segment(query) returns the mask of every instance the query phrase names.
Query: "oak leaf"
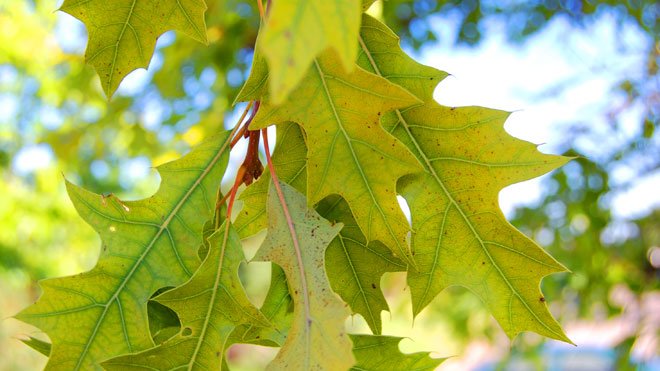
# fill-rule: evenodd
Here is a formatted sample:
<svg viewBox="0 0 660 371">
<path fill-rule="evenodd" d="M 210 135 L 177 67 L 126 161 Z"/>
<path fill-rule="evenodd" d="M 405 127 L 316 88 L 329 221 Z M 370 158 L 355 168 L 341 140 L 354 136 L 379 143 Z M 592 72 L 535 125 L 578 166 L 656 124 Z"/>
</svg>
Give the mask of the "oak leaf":
<svg viewBox="0 0 660 371">
<path fill-rule="evenodd" d="M 229 132 L 224 132 L 201 145 L 181 159 L 157 167 L 163 180 L 155 196 L 139 201 L 120 201 L 117 197 L 94 194 L 67 182 L 67 189 L 77 211 L 100 235 L 102 242 L 101 254 L 97 265 L 90 271 L 73 276 L 44 280 L 39 283 L 44 292 L 37 302 L 19 313 L 16 317 L 45 331 L 53 343 L 47 369 L 100 369 L 100 362 L 114 356 L 144 350 L 154 346 L 149 330 L 147 301 L 159 288 L 177 286 L 188 280 L 200 263 L 197 253 L 204 223 L 214 215 L 216 191 L 226 168 L 229 152 Z"/>
<path fill-rule="evenodd" d="M 415 316 L 443 289 L 452 285 L 463 285 L 479 296 L 511 338 L 523 331 L 533 331 L 548 337 L 571 342 L 548 310 L 546 302 L 538 287 L 543 276 L 567 270 L 531 240 L 508 223 L 498 206 L 498 192 L 506 186 L 541 175 L 566 163 L 569 158 L 539 153 L 535 145 L 512 137 L 502 128 L 508 112 L 478 107 L 451 108 L 439 105 L 432 97 L 436 84 L 447 74 L 419 64 L 400 50 L 397 36 L 379 21 L 365 15 L 361 32 L 359 65 L 404 87 L 424 101 L 422 105 L 394 111 L 383 118 L 383 126 L 409 148 L 424 166 L 425 172 L 402 178 L 398 188 L 409 204 L 412 216 L 413 240 L 417 269 L 410 269 L 408 275 Z"/>
</svg>

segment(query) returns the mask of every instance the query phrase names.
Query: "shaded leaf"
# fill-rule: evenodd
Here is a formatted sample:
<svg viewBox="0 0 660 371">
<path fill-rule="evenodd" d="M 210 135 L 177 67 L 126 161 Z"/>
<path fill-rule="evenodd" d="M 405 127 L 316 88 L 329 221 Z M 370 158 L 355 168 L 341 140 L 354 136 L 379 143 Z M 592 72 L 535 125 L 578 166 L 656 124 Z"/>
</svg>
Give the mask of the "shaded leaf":
<svg viewBox="0 0 660 371">
<path fill-rule="evenodd" d="M 328 195 L 339 194 L 348 202 L 357 221 L 368 240 L 379 240 L 401 258 L 413 262 L 405 237 L 410 229 L 396 198 L 396 181 L 402 176 L 419 171 L 420 165 L 407 149 L 395 138 L 384 131 L 379 122 L 380 116 L 389 110 L 417 103 L 416 99 L 406 91 L 382 78 L 358 68 L 354 73 L 347 74 L 338 66 L 339 62 L 333 52 L 325 52 L 317 59 L 299 86 L 293 91 L 282 105 L 275 107 L 268 103 L 264 77 L 267 73 L 265 63 L 256 55 L 251 75 L 239 97 L 241 99 L 262 99 L 262 105 L 252 124 L 252 129 L 290 121 L 298 122 L 306 132 L 308 146 L 307 169 L 307 193 L 309 206 L 314 205 Z"/>
<path fill-rule="evenodd" d="M 331 289 L 324 267 L 324 257 L 327 246 L 342 227 L 338 224 L 333 226 L 314 211 L 307 208 L 305 197 L 286 183 L 280 183 L 285 202 L 295 229 L 293 236 L 288 224 L 287 217 L 273 185 L 268 193 L 268 206 L 269 224 L 268 235 L 253 260 L 260 261 L 272 261 L 281 266 L 285 273 L 294 305 L 294 313 L 293 322 L 285 342 L 277 356 L 269 365 L 269 369 L 301 370 L 320 369 L 348 369 L 354 362 L 351 350 L 351 342 L 344 329 L 344 321 L 350 314 L 349 309 Z"/>
<path fill-rule="evenodd" d="M 340 196 L 331 196 L 321 201 L 316 210 L 325 218 L 334 222 L 341 222 L 344 226 L 338 235 L 330 244 L 326 252 L 326 269 L 332 288 L 351 308 L 354 313 L 358 313 L 363 316 L 374 333 L 380 334 L 382 330 L 381 317 L 381 311 L 389 311 L 389 307 L 383 295 L 380 283 L 381 276 L 386 272 L 406 271 L 406 264 L 392 255 L 390 251 L 384 245 L 377 241 L 368 244 L 351 213 L 347 203 Z"/>
<path fill-rule="evenodd" d="M 260 51 L 265 56 L 271 73 L 269 78 L 272 104 L 280 104 L 303 78 L 315 58 L 328 47 L 334 49 L 344 70 L 351 71 L 355 68 L 355 61 L 357 54 L 357 37 L 360 26 L 361 0 L 351 0 L 327 1 L 321 0 L 291 0 L 273 2 L 267 19 L 261 33 Z"/>
<path fill-rule="evenodd" d="M 108 97 L 112 96 L 122 79 L 136 68 L 147 68 L 153 54 L 157 38 L 166 31 L 175 30 L 182 32 L 202 43 L 207 43 L 204 13 L 207 7 L 204 0 L 165 0 L 161 1 L 149 0 L 115 0 L 111 1 L 95 0 L 65 0 L 60 9 L 82 21 L 87 28 L 89 39 L 85 57 L 88 63 L 93 65 L 100 77 L 103 89 Z"/>
<path fill-rule="evenodd" d="M 225 346 L 230 335 L 238 325 L 249 323 L 265 327 L 270 324 L 249 301 L 240 282 L 238 275 L 239 264 L 245 260 L 238 235 L 232 227 L 224 225 L 209 238 L 210 249 L 207 257 L 191 279 L 183 285 L 158 296 L 154 299 L 174 310 L 181 320 L 182 328 L 178 335 L 156 347 L 139 353 L 117 357 L 102 363 L 103 367 L 109 370 L 139 369 L 143 368 L 165 370 L 184 368 L 188 370 L 207 369 L 219 369 L 223 363 Z"/>
<path fill-rule="evenodd" d="M 163 181 L 155 196 L 139 201 L 121 201 L 114 196 L 103 196 L 86 191 L 67 182 L 68 192 L 78 212 L 101 236 L 102 248 L 98 263 L 91 271 L 73 276 L 40 281 L 43 293 L 37 303 L 20 312 L 16 317 L 40 328 L 48 334 L 53 343 L 52 353 L 46 368 L 70 369 L 74 370 L 100 368 L 99 362 L 114 356 L 150 348 L 154 346 L 149 330 L 147 314 L 147 301 L 157 289 L 179 285 L 186 281 L 199 265 L 197 250 L 204 222 L 213 216 L 216 191 L 228 162 L 229 136 L 227 131 L 201 145 L 183 158 L 157 167 Z"/>
<path fill-rule="evenodd" d="M 28 339 L 21 339 L 22 342 L 43 355 L 49 357 L 51 350 L 52 345 L 45 341 L 30 336 Z"/>
<path fill-rule="evenodd" d="M 364 335 L 350 335 L 354 345 L 353 351 L 356 359 L 356 365 L 350 370 L 375 371 L 390 371 L 408 370 L 412 371 L 435 370 L 442 363 L 443 359 L 436 359 L 429 357 L 429 352 L 422 352 L 407 354 L 400 352 L 398 344 L 404 338 L 388 336 Z"/>
<path fill-rule="evenodd" d="M 511 137 L 502 127 L 509 113 L 478 107 L 449 108 L 438 104 L 431 98 L 436 85 L 447 74 L 415 62 L 398 47 L 398 39 L 387 27 L 369 16 L 364 16 L 360 39 L 361 51 L 358 64 L 399 84 L 424 100 L 424 105 L 396 111 L 383 118 L 383 125 L 410 148 L 424 166 L 425 173 L 407 177 L 400 182 L 399 189 L 410 205 L 414 233 L 413 240 L 417 270 L 409 270 L 408 283 L 411 288 L 414 314 L 418 314 L 441 290 L 452 285 L 466 286 L 481 298 L 510 337 L 527 330 L 556 339 L 570 342 L 549 311 L 538 286 L 543 276 L 567 270 L 532 241 L 508 223 L 498 206 L 498 193 L 505 186 L 541 175 L 567 162 L 568 158 L 540 153 L 533 144 Z"/>
<path fill-rule="evenodd" d="M 287 333 L 291 325 L 293 318 L 293 307 L 284 271 L 276 264 L 272 264 L 271 283 L 268 292 L 260 309 L 261 313 L 269 320 L 271 325 L 268 327 L 260 327 L 256 324 L 243 325 L 235 329 L 228 343 L 228 346 L 235 343 L 242 343 L 257 344 L 267 346 L 282 346 L 286 339 Z"/>
</svg>

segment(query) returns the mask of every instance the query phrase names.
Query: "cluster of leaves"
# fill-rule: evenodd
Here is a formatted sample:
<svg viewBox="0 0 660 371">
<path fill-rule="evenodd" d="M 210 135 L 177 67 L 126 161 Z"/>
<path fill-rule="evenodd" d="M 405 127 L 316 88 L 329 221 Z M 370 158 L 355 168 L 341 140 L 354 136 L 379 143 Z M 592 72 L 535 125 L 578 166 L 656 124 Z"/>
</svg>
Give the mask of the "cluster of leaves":
<svg viewBox="0 0 660 371">
<path fill-rule="evenodd" d="M 509 137 L 502 127 L 508 113 L 479 107 L 450 108 L 433 101 L 433 91 L 446 73 L 418 64 L 400 49 L 397 36 L 381 22 L 361 12 L 373 1 L 275 1 L 268 10 L 259 33 L 251 73 L 236 100 L 254 102 L 249 119 L 229 132 L 218 133 L 181 159 L 158 167 L 162 182 L 158 192 L 148 199 L 130 202 L 95 194 L 67 182 L 67 189 L 79 214 L 99 233 L 104 244 L 96 267 L 79 275 L 42 281 L 43 297 L 16 317 L 46 331 L 53 345 L 31 340 L 28 344 L 49 355 L 49 369 L 224 368 L 226 348 L 234 343 L 248 343 L 282 347 L 270 366 L 274 369 L 382 369 L 389 366 L 430 370 L 440 363 L 424 354 L 403 355 L 396 348 L 399 338 L 383 336 L 380 313 L 388 308 L 379 283 L 384 272 L 406 271 L 415 315 L 421 312 L 442 289 L 454 285 L 465 286 L 478 295 L 511 338 L 525 330 L 570 343 L 548 310 L 538 285 L 544 276 L 566 269 L 506 221 L 497 204 L 498 191 L 507 185 L 535 177 L 564 164 L 568 158 L 539 153 L 534 145 Z M 128 73 L 149 63 L 158 35 L 173 28 L 205 42 L 204 1 L 110 2 L 66 0 L 61 9 L 84 21 L 90 34 L 86 58 L 99 72 L 104 90 L 110 96 Z M 252 144 L 261 129 L 278 124 L 277 147 L 271 158 L 267 148 L 268 171 L 252 185 L 261 168 L 242 169 L 229 196 L 228 211 L 219 188 L 233 144 L 246 132 Z M 262 308 L 252 306 L 236 274 L 244 258 L 240 240 L 265 229 L 269 232 L 254 260 L 274 262 L 271 286 Z M 352 313 L 364 316 L 374 335 L 347 335 L 343 323 Z M 237 219 L 231 222 L 231 211 L 238 184 L 248 184 L 241 196 L 245 204 Z M 402 195 L 410 206 L 410 224 L 400 207 L 396 195 Z"/>
</svg>

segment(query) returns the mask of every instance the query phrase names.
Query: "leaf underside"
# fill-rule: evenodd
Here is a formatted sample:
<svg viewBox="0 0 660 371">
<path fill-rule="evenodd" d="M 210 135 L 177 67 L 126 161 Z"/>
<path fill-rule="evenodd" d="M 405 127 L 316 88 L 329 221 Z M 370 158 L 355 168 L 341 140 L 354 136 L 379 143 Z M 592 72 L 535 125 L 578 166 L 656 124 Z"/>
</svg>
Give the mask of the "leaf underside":
<svg viewBox="0 0 660 371">
<path fill-rule="evenodd" d="M 16 317 L 45 331 L 53 343 L 47 369 L 101 369 L 98 363 L 110 357 L 154 347 L 149 331 L 147 301 L 157 289 L 181 285 L 188 279 L 199 265 L 197 252 L 204 222 L 213 217 L 215 204 L 215 195 L 228 161 L 229 135 L 225 132 L 207 141 L 183 158 L 157 167 L 163 181 L 155 196 L 139 201 L 121 201 L 112 195 L 106 196 L 90 193 L 67 182 L 67 189 L 77 211 L 100 235 L 102 242 L 101 254 L 98 263 L 91 271 L 72 276 L 45 280 L 39 283 L 44 292 L 37 303 L 20 312 Z"/>
</svg>

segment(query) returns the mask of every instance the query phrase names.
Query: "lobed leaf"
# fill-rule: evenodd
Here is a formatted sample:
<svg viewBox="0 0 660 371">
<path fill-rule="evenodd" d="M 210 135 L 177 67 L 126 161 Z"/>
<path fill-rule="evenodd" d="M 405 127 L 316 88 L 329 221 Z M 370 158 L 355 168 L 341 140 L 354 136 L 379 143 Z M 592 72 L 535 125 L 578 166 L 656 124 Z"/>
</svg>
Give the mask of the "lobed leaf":
<svg viewBox="0 0 660 371">
<path fill-rule="evenodd" d="M 361 314 L 375 333 L 381 333 L 381 311 L 390 310 L 380 288 L 380 279 L 383 273 L 395 271 L 406 271 L 406 264 L 393 256 L 387 247 L 376 241 L 368 244 L 346 202 L 337 195 L 326 197 L 315 209 L 325 218 L 345 225 L 326 251 L 326 268 L 332 289 L 351 307 L 353 312 Z M 277 144 L 272 160 L 280 179 L 291 183 L 297 190 L 304 192 L 306 183 L 304 159 L 307 153 L 304 137 L 298 125 L 293 123 L 286 123 L 279 126 Z M 236 221 L 237 229 L 245 232 L 244 238 L 266 228 L 268 222 L 265 211 L 267 184 L 271 182 L 268 169 L 258 181 L 244 191 L 241 197 L 245 203 Z"/>
<path fill-rule="evenodd" d="M 442 363 L 443 359 L 438 359 L 430 358 L 428 352 L 421 352 L 409 354 L 405 354 L 400 351 L 398 345 L 403 338 L 388 336 L 360 335 L 350 335 L 354 345 L 353 351 L 357 361 L 355 366 L 350 370 L 361 371 L 391 371 L 406 370 L 413 371 L 435 370 Z"/>
<path fill-rule="evenodd" d="M 252 324 L 263 327 L 269 327 L 269 322 L 249 301 L 240 282 L 238 271 L 240 263 L 245 260 L 239 238 L 232 226 L 223 224 L 209 239 L 210 249 L 207 257 L 191 279 L 181 286 L 157 296 L 155 300 L 174 310 L 181 320 L 182 328 L 178 334 L 157 347 L 138 353 L 117 357 L 104 362 L 103 367 L 108 370 L 144 369 L 159 370 L 186 369 L 191 370 L 220 369 L 224 359 L 225 346 L 230 335 L 241 324 Z"/>
<path fill-rule="evenodd" d="M 182 32 L 202 43 L 207 43 L 206 28 L 204 17 L 206 6 L 204 0 L 141 0 L 115 0 L 111 1 L 97 0 L 65 0 L 60 9 L 82 21 L 87 27 L 89 38 L 86 54 L 86 61 L 93 65 L 100 77 L 103 89 L 109 98 L 113 95 L 123 78 L 135 69 L 148 67 L 153 54 L 157 38 L 166 31 L 175 30 Z"/>
<path fill-rule="evenodd" d="M 540 153 L 533 144 L 509 136 L 502 126 L 509 113 L 478 107 L 449 108 L 437 104 L 432 96 L 435 85 L 447 74 L 415 62 L 398 47 L 398 38 L 384 25 L 365 14 L 361 32 L 359 65 L 404 87 L 423 100 L 424 105 L 398 110 L 382 118 L 383 126 L 408 147 L 424 166 L 425 172 L 403 178 L 398 187 L 410 206 L 413 226 L 413 240 L 417 270 L 409 270 L 408 283 L 411 288 L 414 315 L 418 314 L 441 290 L 452 285 L 460 285 L 468 288 L 480 297 L 510 337 L 527 330 L 552 338 L 570 342 L 549 311 L 539 288 L 540 280 L 551 273 L 566 271 L 564 267 L 533 242 L 508 223 L 498 206 L 498 193 L 505 186 L 541 175 L 568 162 L 568 158 Z"/>
<path fill-rule="evenodd" d="M 272 185 L 268 195 L 268 210 L 269 220 L 268 235 L 253 260 L 260 261 L 272 261 L 282 267 L 285 273 L 294 306 L 293 321 L 285 342 L 274 360 L 269 364 L 268 369 L 283 370 L 337 369 L 346 369 L 352 366 L 354 361 L 351 351 L 352 344 L 344 329 L 344 321 L 350 314 L 349 309 L 331 289 L 324 267 L 325 251 L 329 243 L 338 233 L 341 228 L 340 224 L 332 225 L 314 211 L 307 208 L 305 197 L 290 186 L 284 183 L 280 183 L 284 199 L 294 227 L 294 231 L 290 230 L 283 205 Z"/>
<path fill-rule="evenodd" d="M 384 131 L 379 122 L 380 116 L 390 110 L 418 103 L 417 99 L 405 90 L 380 77 L 358 68 L 355 72 L 348 74 L 338 66 L 339 62 L 333 52 L 326 52 L 313 62 L 313 66 L 300 84 L 280 106 L 273 106 L 266 91 L 267 69 L 262 58 L 255 56 L 251 75 L 239 96 L 239 100 L 258 99 L 263 102 L 251 126 L 254 129 L 285 122 L 294 121 L 303 127 L 309 144 L 307 159 L 307 194 L 309 206 L 314 205 L 327 196 L 338 193 L 348 202 L 358 224 L 369 241 L 380 240 L 400 258 L 413 263 L 406 237 L 410 228 L 396 198 L 396 183 L 399 178 L 420 170 L 420 165 L 408 149 L 395 138 Z"/>
<path fill-rule="evenodd" d="M 267 346 L 282 346 L 286 339 L 288 330 L 291 326 L 293 318 L 293 307 L 284 271 L 276 264 L 272 264 L 271 283 L 268 292 L 260 309 L 261 313 L 270 321 L 270 326 L 266 327 L 261 327 L 257 324 L 248 324 L 238 327 L 232 334 L 227 346 L 236 343 L 240 343 L 257 344 Z"/>
<path fill-rule="evenodd" d="M 46 369 L 100 369 L 100 362 L 114 356 L 151 348 L 154 344 L 149 332 L 147 301 L 159 288 L 177 286 L 188 280 L 199 264 L 197 252 L 204 222 L 212 218 L 215 211 L 215 194 L 227 165 L 229 150 L 229 133 L 225 132 L 203 143 L 183 158 L 157 167 L 163 181 L 155 196 L 139 201 L 121 201 L 113 195 L 103 196 L 86 191 L 67 182 L 67 189 L 77 211 L 99 234 L 102 240 L 102 248 L 98 263 L 92 270 L 73 276 L 44 280 L 39 283 L 44 292 L 38 301 L 18 314 L 17 318 L 40 328 L 48 334 L 52 342 L 52 351 Z"/>
<path fill-rule="evenodd" d="M 382 333 L 381 311 L 389 311 L 389 307 L 384 297 L 380 284 L 381 276 L 386 272 L 405 271 L 407 267 L 405 263 L 393 256 L 387 247 L 377 241 L 368 243 L 352 215 L 346 201 L 335 195 L 325 199 L 318 205 L 317 210 L 324 218 L 344 225 L 338 236 L 330 243 L 326 252 L 326 268 L 332 288 L 351 308 L 353 312 L 361 314 L 375 334 Z"/>
<path fill-rule="evenodd" d="M 261 33 L 260 50 L 267 60 L 271 74 L 269 78 L 272 104 L 280 104 L 303 78 L 317 56 L 327 48 L 332 48 L 337 54 L 340 62 L 345 71 L 353 71 L 357 54 L 357 37 L 360 26 L 360 17 L 362 4 L 360 0 L 339 0 L 333 1 L 313 0 L 274 1 Z"/>
</svg>

